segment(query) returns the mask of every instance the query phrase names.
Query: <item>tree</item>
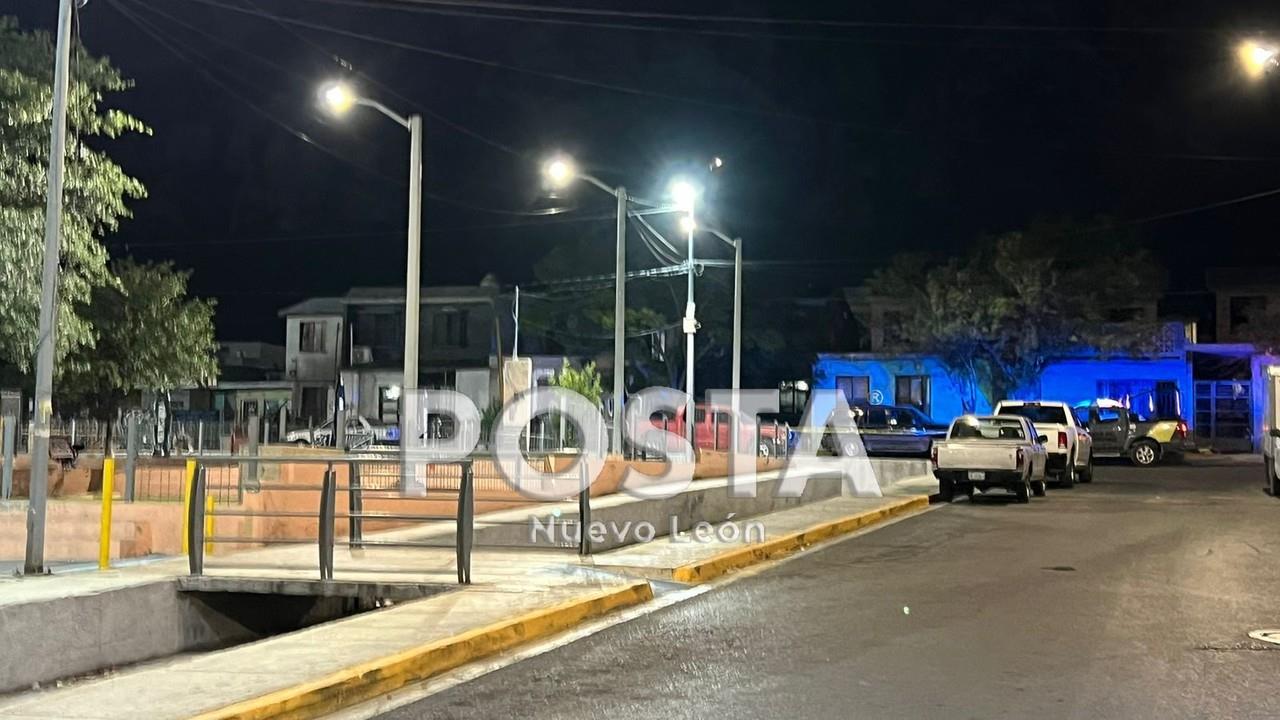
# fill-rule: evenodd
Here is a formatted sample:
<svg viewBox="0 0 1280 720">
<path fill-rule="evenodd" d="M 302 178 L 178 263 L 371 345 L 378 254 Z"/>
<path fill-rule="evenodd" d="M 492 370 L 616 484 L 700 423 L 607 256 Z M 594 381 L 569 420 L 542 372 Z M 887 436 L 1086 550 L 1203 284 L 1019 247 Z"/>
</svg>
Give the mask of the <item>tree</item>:
<svg viewBox="0 0 1280 720">
<path fill-rule="evenodd" d="M 111 419 L 128 393 L 141 390 L 167 391 L 177 387 L 212 382 L 217 372 L 212 301 L 187 298 L 188 272 L 175 270 L 170 263 L 137 263 L 128 259 L 113 263 L 115 282 L 95 288 L 85 314 L 95 340 L 93 347 L 83 346 L 67 359 L 64 386 L 65 396 L 101 419 Z"/>
<path fill-rule="evenodd" d="M 40 289 L 52 98 L 53 44 L 47 32 L 21 32 L 14 17 L 0 17 L 0 362 L 26 372 L 31 367 L 35 350 Z M 144 187 L 101 152 L 88 144 L 86 138 L 113 139 L 127 132 L 150 132 L 140 121 L 118 110 L 102 106 L 105 95 L 131 86 L 106 59 L 93 58 L 78 46 L 74 50 L 67 116 L 68 129 L 58 297 L 57 350 L 60 358 L 92 344 L 94 334 L 84 313 L 94 291 L 112 285 L 105 250 L 98 238 L 116 229 L 121 218 L 130 216 L 125 201 L 145 196 Z"/>
<path fill-rule="evenodd" d="M 1104 353 L 1134 353 L 1152 349 L 1159 340 L 1161 328 L 1143 308 L 1153 308 L 1163 286 L 1163 273 L 1149 254 L 1130 239 L 1059 223 L 1037 223 L 1027 230 L 984 239 L 962 258 L 941 259 L 918 255 L 897 257 L 888 267 L 874 274 L 867 284 L 874 294 L 900 300 L 901 314 L 895 336 L 896 349 L 935 354 L 945 363 L 968 409 L 973 410 L 978 389 L 991 398 L 1005 397 L 1033 384 L 1052 358 L 1086 350 Z"/>
<path fill-rule="evenodd" d="M 603 392 L 601 377 L 594 362 L 589 362 L 580 369 L 574 368 L 566 358 L 559 373 L 551 383 L 557 386 L 575 392 L 590 401 L 593 405 L 598 406 Z"/>
</svg>

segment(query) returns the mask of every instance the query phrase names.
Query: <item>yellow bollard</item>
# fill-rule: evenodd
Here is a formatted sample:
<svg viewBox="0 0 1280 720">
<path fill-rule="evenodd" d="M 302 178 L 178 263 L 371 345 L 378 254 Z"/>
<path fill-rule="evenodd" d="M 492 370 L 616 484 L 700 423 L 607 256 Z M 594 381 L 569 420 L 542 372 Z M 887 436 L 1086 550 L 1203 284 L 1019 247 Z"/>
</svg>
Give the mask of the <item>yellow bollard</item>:
<svg viewBox="0 0 1280 720">
<path fill-rule="evenodd" d="M 214 530 L 214 520 L 213 516 L 214 506 L 214 497 L 207 494 L 205 506 L 205 526 L 204 530 L 205 544 L 204 554 L 207 556 L 212 554 L 213 550 L 213 542 L 208 539 L 213 536 Z"/>
<path fill-rule="evenodd" d="M 109 455 L 103 459 L 102 478 L 102 497 L 99 554 L 99 569 L 110 569 L 110 548 L 115 465 L 114 458 Z"/>
<path fill-rule="evenodd" d="M 189 523 L 191 498 L 196 469 L 196 461 L 189 458 L 186 462 L 182 494 L 183 510 L 181 525 L 182 529 L 181 546 L 183 555 L 189 553 Z"/>
</svg>

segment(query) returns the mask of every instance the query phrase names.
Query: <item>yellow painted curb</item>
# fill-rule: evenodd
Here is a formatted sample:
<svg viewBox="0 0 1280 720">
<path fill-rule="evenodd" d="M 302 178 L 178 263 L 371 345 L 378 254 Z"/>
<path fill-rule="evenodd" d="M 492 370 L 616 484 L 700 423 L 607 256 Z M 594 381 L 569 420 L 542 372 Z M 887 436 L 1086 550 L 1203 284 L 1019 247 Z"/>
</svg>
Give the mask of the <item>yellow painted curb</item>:
<svg viewBox="0 0 1280 720">
<path fill-rule="evenodd" d="M 568 629 L 584 621 L 652 600 L 652 591 L 648 582 L 637 582 L 618 589 L 604 591 L 547 608 L 538 609 L 517 617 L 342 670 L 323 678 L 195 716 L 194 720 L 256 720 L 270 718 L 316 718 L 373 698 L 515 646 Z"/>
<path fill-rule="evenodd" d="M 930 503 L 927 495 L 909 497 L 896 503 L 843 518 L 818 524 L 804 530 L 774 538 L 739 549 L 728 551 L 708 559 L 673 568 L 671 576 L 674 581 L 691 584 L 703 583 L 732 571 L 787 554 L 824 540 L 843 535 L 905 513 L 925 508 Z"/>
</svg>

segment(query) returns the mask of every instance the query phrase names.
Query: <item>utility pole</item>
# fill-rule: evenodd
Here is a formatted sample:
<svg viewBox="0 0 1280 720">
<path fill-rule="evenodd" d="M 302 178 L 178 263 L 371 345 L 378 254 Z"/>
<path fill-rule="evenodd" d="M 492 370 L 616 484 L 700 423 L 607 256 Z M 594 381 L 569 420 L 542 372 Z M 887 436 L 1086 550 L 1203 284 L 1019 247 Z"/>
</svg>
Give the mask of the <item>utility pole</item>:
<svg viewBox="0 0 1280 720">
<path fill-rule="evenodd" d="M 626 227 L 627 195 L 624 187 L 619 186 L 615 191 L 617 203 L 616 231 L 615 284 L 615 318 L 613 396 L 613 424 L 611 442 L 611 451 L 616 454 L 622 454 L 623 398 L 625 391 L 625 346 L 626 274 Z"/>
<path fill-rule="evenodd" d="M 37 340 L 34 421 L 31 448 L 29 499 L 24 567 L 24 574 L 41 574 L 45 571 L 44 554 L 45 527 L 48 483 L 48 463 L 53 367 L 55 358 L 57 285 L 60 256 L 60 236 L 66 141 L 66 118 L 71 30 L 71 3 L 77 0 L 58 0 L 59 6 L 53 89 L 51 132 L 46 208 L 45 241 Z"/>
<path fill-rule="evenodd" d="M 694 422 L 696 417 L 694 376 L 695 358 L 695 335 L 697 328 L 694 294 L 694 239 L 696 227 L 690 218 L 688 233 L 687 302 L 685 316 L 683 320 L 683 329 L 686 336 L 686 373 L 685 386 L 687 395 L 686 402 L 685 427 L 688 440 L 696 458 L 697 452 L 695 426 Z M 692 213 L 688 216 L 692 219 Z"/>
<path fill-rule="evenodd" d="M 405 338 L 404 349 L 404 376 L 402 384 L 402 398 L 410 398 L 409 407 L 416 408 L 416 393 L 418 385 L 420 289 L 421 221 L 421 186 L 423 170 L 422 159 L 423 133 L 421 115 L 414 114 L 407 117 L 407 125 L 411 136 L 410 159 L 409 210 L 407 248 Z"/>
</svg>

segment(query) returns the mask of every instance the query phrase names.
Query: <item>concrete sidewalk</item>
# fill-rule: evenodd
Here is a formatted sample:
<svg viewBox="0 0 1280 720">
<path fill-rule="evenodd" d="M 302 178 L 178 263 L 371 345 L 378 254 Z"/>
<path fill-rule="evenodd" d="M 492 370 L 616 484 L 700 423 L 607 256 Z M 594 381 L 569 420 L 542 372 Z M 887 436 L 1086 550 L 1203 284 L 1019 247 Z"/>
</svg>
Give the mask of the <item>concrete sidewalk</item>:
<svg viewBox="0 0 1280 720">
<path fill-rule="evenodd" d="M 652 599 L 648 578 L 699 582 L 892 517 L 912 513 L 927 505 L 929 479 L 910 478 L 886 487 L 884 498 L 839 497 L 742 520 L 759 523 L 766 530 L 763 542 L 727 541 L 713 533 L 702 542 L 673 542 L 669 537 L 583 558 L 570 551 L 477 549 L 473 561 L 473 586 L 457 586 L 440 594 L 220 651 L 169 658 L 124 670 L 114 676 L 0 699 L 0 718 L 224 718 L 317 717 L 528 641 L 566 630 L 579 622 Z M 452 548 L 383 549 L 339 553 L 336 575 L 343 580 L 386 579 L 391 572 L 397 582 L 454 583 L 454 558 Z M 99 592 L 178 577 L 187 573 L 183 558 L 115 571 L 0 583 L 0 605 Z M 314 547 L 284 547 L 240 553 L 216 574 L 252 577 L 314 577 Z M 381 568 L 374 574 L 360 569 L 372 559 Z M 245 567 L 229 566 L 238 559 Z"/>
</svg>

